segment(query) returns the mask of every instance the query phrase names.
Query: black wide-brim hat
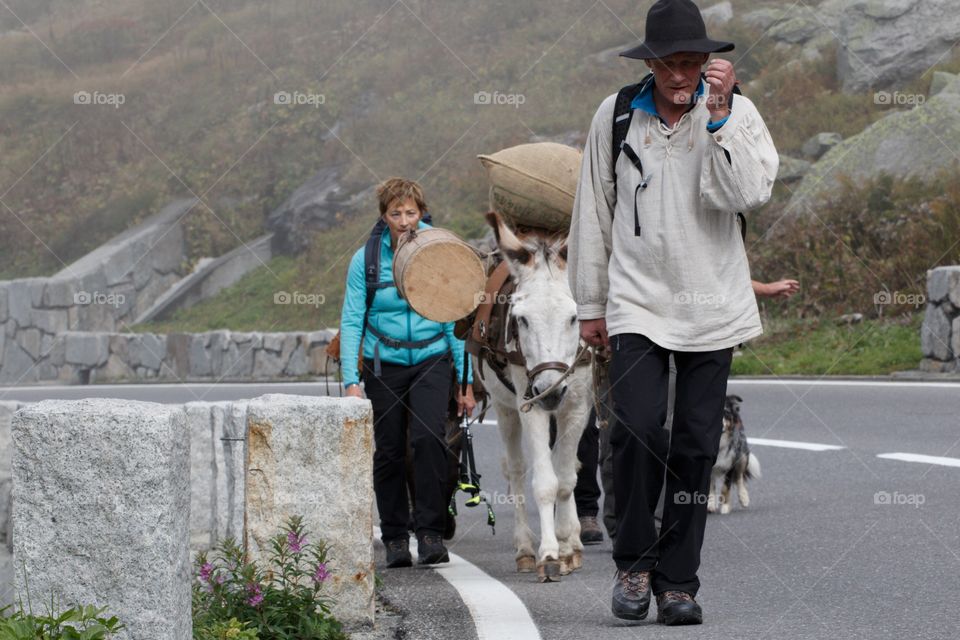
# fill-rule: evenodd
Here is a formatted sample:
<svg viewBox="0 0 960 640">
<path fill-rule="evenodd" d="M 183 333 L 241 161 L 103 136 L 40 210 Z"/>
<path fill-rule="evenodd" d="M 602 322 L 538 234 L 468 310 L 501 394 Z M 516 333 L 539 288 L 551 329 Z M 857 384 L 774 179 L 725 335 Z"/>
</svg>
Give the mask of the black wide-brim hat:
<svg viewBox="0 0 960 640">
<path fill-rule="evenodd" d="M 619 54 L 620 56 L 637 59 L 648 59 L 663 58 L 679 52 L 712 53 L 733 51 L 735 45 L 730 42 L 717 41 L 707 37 L 705 24 L 699 9 L 692 0 L 658 0 L 648 12 L 645 30 L 645 41 L 633 48 Z"/>
</svg>

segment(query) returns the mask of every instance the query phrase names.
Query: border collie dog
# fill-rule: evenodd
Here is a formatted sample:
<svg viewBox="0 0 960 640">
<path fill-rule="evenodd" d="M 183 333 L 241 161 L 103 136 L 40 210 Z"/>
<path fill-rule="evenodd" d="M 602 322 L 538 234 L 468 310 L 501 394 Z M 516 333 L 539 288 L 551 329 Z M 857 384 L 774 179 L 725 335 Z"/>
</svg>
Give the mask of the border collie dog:
<svg viewBox="0 0 960 640">
<path fill-rule="evenodd" d="M 734 395 L 728 395 L 725 400 L 723 427 L 717 460 L 713 466 L 708 499 L 708 512 L 715 513 L 719 509 L 720 514 L 728 514 L 731 509 L 730 489 L 732 484 L 736 483 L 739 502 L 743 508 L 748 507 L 750 502 L 745 480 L 762 477 L 758 459 L 750 451 L 740 415 L 741 397 Z M 716 493 L 716 486 L 722 480 L 723 484 L 719 498 Z"/>
</svg>

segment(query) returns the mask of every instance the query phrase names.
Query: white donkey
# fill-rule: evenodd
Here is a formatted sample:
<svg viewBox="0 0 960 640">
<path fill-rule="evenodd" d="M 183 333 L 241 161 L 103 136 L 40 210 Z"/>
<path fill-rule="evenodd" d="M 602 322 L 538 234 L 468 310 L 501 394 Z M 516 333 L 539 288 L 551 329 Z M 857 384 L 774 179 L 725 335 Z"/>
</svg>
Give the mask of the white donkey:
<svg viewBox="0 0 960 640">
<path fill-rule="evenodd" d="M 516 393 L 503 384 L 488 366 L 480 368 L 475 356 L 473 365 L 495 408 L 505 449 L 503 468 L 515 507 L 514 539 L 518 572 L 531 572 L 536 568 L 539 582 L 551 582 L 581 566 L 583 548 L 573 492 L 577 478 L 577 447 L 587 422 L 593 394 L 589 354 L 580 344 L 576 306 L 566 276 L 566 240 L 551 242 L 539 236 L 518 238 L 495 213 L 487 216 L 516 286 L 510 309 L 513 331 L 508 333 L 507 349 L 520 351 L 527 366 L 509 364 L 509 376 Z M 524 457 L 524 445 L 531 458 L 532 488 L 539 513 L 541 539 L 538 552 L 534 554 L 534 535 L 529 526 L 524 498 L 527 467 Z M 556 424 L 556 438 L 552 452 L 550 446 L 551 422 Z M 530 403 L 526 393 L 537 399 Z"/>
</svg>

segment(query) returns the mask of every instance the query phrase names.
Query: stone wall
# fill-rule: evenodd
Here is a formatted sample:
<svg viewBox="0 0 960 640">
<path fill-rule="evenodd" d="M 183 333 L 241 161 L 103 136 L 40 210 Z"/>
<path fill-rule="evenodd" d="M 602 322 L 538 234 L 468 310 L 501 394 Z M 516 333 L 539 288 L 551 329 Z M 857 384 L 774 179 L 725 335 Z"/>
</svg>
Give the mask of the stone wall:
<svg viewBox="0 0 960 640">
<path fill-rule="evenodd" d="M 140 323 L 166 319 L 177 310 L 189 308 L 202 301 L 211 298 L 224 289 L 236 283 L 249 272 L 266 264 L 272 257 L 271 244 L 273 234 L 267 234 L 247 243 L 243 243 L 231 251 L 217 258 L 205 258 L 199 261 L 191 273 L 178 282 L 156 300 L 135 322 Z"/>
<path fill-rule="evenodd" d="M 252 381 L 328 375 L 328 367 L 325 349 L 335 334 L 332 330 L 284 333 L 236 332 L 224 330 L 193 334 L 174 334 L 83 332 L 64 332 L 54 335 L 44 335 L 42 347 L 35 357 L 26 355 L 18 369 L 30 372 L 20 382 L 50 381 L 65 384 L 86 384 L 111 382 Z M 330 362 L 329 373 L 334 370 Z"/>
<path fill-rule="evenodd" d="M 56 340 L 57 335 L 69 331 L 121 331 L 147 310 L 160 295 L 181 279 L 186 252 L 181 218 L 193 207 L 193 200 L 181 200 L 170 205 L 143 223 L 121 234 L 49 278 L 29 278 L 0 282 L 0 382 L 21 383 L 59 380 L 60 370 L 53 362 L 64 357 Z"/>
<path fill-rule="evenodd" d="M 922 371 L 934 373 L 960 373 L 960 266 L 949 266 L 927 271 L 927 297 L 928 303 L 924 322 L 921 331 L 921 342 L 923 357 L 920 367 Z"/>
</svg>

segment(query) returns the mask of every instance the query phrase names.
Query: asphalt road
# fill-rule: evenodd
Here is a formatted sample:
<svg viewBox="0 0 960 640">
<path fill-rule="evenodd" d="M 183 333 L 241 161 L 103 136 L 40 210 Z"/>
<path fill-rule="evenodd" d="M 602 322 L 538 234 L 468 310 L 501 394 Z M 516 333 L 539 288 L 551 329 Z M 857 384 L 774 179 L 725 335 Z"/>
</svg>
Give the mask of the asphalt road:
<svg viewBox="0 0 960 640">
<path fill-rule="evenodd" d="M 700 602 L 706 619 L 702 627 L 670 628 L 655 624 L 655 604 L 647 621 L 631 624 L 613 618 L 608 607 L 614 572 L 609 541 L 585 549 L 584 568 L 554 584 L 538 585 L 531 574 L 515 574 L 511 541 L 512 507 L 497 507 L 497 536 L 492 536 L 481 511 L 461 509 L 458 534 L 448 548 L 508 587 L 524 603 L 544 640 L 595 638 L 762 638 L 809 639 L 958 638 L 956 613 L 960 600 L 960 468 L 878 458 L 878 454 L 903 452 L 960 458 L 960 386 L 898 385 L 876 386 L 815 386 L 799 381 L 786 383 L 731 382 L 730 389 L 745 398 L 742 411 L 748 435 L 768 440 L 823 444 L 843 448 L 820 451 L 765 445 L 752 447 L 763 468 L 763 478 L 751 483 L 751 508 L 709 517 L 702 557 Z M 409 637 L 421 639 L 478 638 L 477 631 L 464 624 L 459 594 L 431 569 L 383 570 L 386 597 L 406 609 Z M 479 426 L 474 429 L 483 489 L 493 495 L 507 489 L 499 470 L 500 440 L 495 426 Z M 537 522 L 532 499 L 528 507 L 533 525 Z"/>
<path fill-rule="evenodd" d="M 414 639 L 535 638 L 558 640 L 589 638 L 763 638 L 810 639 L 958 638 L 956 614 L 960 600 L 960 466 L 960 450 L 960 385 L 733 381 L 729 389 L 744 398 L 742 413 L 748 435 L 766 442 L 752 446 L 763 467 L 763 477 L 751 483 L 751 507 L 709 517 L 700 574 L 705 623 L 701 627 L 668 628 L 655 624 L 655 605 L 647 621 L 631 624 L 613 619 L 608 608 L 614 570 L 609 541 L 585 549 L 584 568 L 555 584 L 538 585 L 533 574 L 515 574 L 511 539 L 513 507 L 498 504 L 496 536 L 486 526 L 484 512 L 461 507 L 457 536 L 448 546 L 457 557 L 449 568 L 383 569 L 382 547 L 377 550 L 384 597 L 404 614 L 405 637 Z M 45 397 L 86 397 L 94 394 L 168 402 L 252 397 L 266 393 L 325 394 L 324 384 L 218 385 L 0 389 L 5 399 L 36 400 Z M 499 461 L 502 449 L 496 426 L 478 425 L 473 429 L 483 489 L 494 496 L 506 492 Z M 892 452 L 941 457 L 940 464 L 877 457 Z M 514 635 L 493 635 L 483 630 L 497 624 L 515 630 Z M 522 617 L 527 616 L 537 631 L 523 631 Z M 793 447 L 829 444 L 825 451 Z M 528 506 L 535 531 L 537 520 L 532 500 Z M 507 610 L 504 594 L 520 601 Z"/>
</svg>

